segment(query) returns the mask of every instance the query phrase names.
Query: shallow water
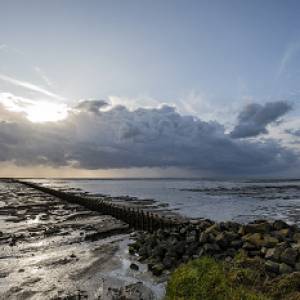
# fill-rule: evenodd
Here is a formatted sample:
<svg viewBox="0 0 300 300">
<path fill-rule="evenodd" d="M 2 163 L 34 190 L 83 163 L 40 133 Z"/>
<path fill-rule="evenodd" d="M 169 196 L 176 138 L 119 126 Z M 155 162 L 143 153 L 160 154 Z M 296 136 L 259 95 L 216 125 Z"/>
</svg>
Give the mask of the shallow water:
<svg viewBox="0 0 300 300">
<path fill-rule="evenodd" d="M 169 209 L 176 211 L 185 216 L 195 218 L 209 218 L 218 221 L 233 220 L 241 222 L 246 222 L 251 220 L 260 218 L 275 219 L 282 219 L 290 223 L 296 223 L 300 226 L 300 180 L 275 180 L 269 181 L 265 180 L 251 181 L 231 181 L 183 179 L 141 179 L 137 180 L 129 179 L 121 179 L 105 180 L 97 179 L 89 180 L 85 179 L 75 180 L 57 180 L 33 180 L 36 182 L 42 183 L 53 187 L 76 188 L 95 194 L 99 193 L 115 197 L 127 195 L 141 199 L 153 199 L 161 203 L 167 203 Z"/>
</svg>

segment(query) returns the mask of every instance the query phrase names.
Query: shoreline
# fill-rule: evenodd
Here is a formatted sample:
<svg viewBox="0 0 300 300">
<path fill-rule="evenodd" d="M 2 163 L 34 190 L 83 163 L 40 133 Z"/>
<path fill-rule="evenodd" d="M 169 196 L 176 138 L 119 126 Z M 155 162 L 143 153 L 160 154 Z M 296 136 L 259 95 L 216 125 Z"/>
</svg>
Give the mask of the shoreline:
<svg viewBox="0 0 300 300">
<path fill-rule="evenodd" d="M 139 264 L 134 257 L 129 255 L 127 245 L 131 242 L 130 230 L 127 224 L 109 215 L 89 210 L 77 204 L 69 203 L 58 198 L 15 182 L 6 182 L 2 180 L 0 184 L 0 257 L 1 264 L 0 271 L 0 298 L 11 299 L 64 299 L 68 297 L 89 297 L 88 299 L 112 299 L 113 294 L 128 293 L 124 288 L 137 289 L 142 293 L 155 296 L 155 299 L 160 299 L 164 289 L 163 285 L 159 285 L 152 276 L 145 268 L 140 267 L 139 270 L 134 270 L 130 267 L 132 263 Z M 140 281 L 145 283 L 137 286 Z"/>
<path fill-rule="evenodd" d="M 270 279 L 300 272 L 300 228 L 295 225 L 290 225 L 281 220 L 257 220 L 244 224 L 231 221 L 217 222 L 207 219 L 190 219 L 177 217 L 172 219 L 162 213 L 157 216 L 160 220 L 155 226 L 149 226 L 149 220 L 145 221 L 144 204 L 136 200 L 134 214 L 124 216 L 119 209 L 123 207 L 126 213 L 132 203 L 127 197 L 115 197 L 119 200 L 112 204 L 113 197 L 102 195 L 95 197 L 77 190 L 59 191 L 31 183 L 19 182 L 12 179 L 0 181 L 2 185 L 0 203 L 6 203 L 0 206 L 1 217 L 0 224 L 12 224 L 0 232 L 1 249 L 0 258 L 6 267 L 0 269 L 0 286 L 8 286 L 2 295 L 12 300 L 18 294 L 34 299 L 39 299 L 34 290 L 43 288 L 42 296 L 48 295 L 50 299 L 63 299 L 69 295 L 83 295 L 95 300 L 101 293 L 102 299 L 112 300 L 113 294 L 120 295 L 131 289 L 137 290 L 146 299 L 163 299 L 164 286 L 171 273 L 179 266 L 191 260 L 209 256 L 219 261 L 230 263 L 240 254 L 252 260 L 259 260 Z M 51 279 L 52 288 L 45 278 L 54 270 L 62 276 L 62 280 Z M 71 276 L 64 274 L 64 266 L 71 266 Z M 20 263 L 21 267 L 17 270 L 11 269 L 10 264 Z M 67 292 L 63 292 L 61 282 L 68 286 Z M 155 206 L 151 205 L 145 207 L 155 212 Z M 9 196 L 17 203 L 12 204 L 8 201 Z M 134 215 L 140 217 L 132 222 Z M 81 286 L 80 291 L 73 286 Z M 95 281 L 95 274 L 100 277 Z"/>
</svg>

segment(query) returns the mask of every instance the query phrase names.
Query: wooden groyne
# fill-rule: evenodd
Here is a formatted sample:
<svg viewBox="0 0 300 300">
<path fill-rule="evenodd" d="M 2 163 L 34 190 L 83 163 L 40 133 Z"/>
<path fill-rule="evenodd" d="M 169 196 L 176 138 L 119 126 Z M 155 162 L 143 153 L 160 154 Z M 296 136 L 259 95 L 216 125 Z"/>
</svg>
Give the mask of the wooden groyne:
<svg viewBox="0 0 300 300">
<path fill-rule="evenodd" d="M 74 194 L 61 191 L 50 188 L 27 181 L 15 180 L 17 182 L 51 195 L 59 198 L 68 202 L 78 204 L 83 206 L 91 210 L 100 212 L 104 214 L 110 215 L 129 224 L 130 227 L 137 230 L 141 230 L 151 232 L 153 232 L 159 229 L 170 229 L 175 227 L 177 228 L 182 226 L 186 224 L 186 222 L 156 214 L 142 209 L 133 208 L 123 205 L 114 203 L 110 201 L 104 199 L 85 196 L 74 195 Z"/>
</svg>

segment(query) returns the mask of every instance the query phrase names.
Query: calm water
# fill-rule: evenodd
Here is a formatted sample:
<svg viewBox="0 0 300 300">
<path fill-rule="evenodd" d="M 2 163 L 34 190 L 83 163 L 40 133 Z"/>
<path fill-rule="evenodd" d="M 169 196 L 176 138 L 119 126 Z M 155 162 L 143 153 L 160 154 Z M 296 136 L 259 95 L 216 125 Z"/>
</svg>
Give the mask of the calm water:
<svg viewBox="0 0 300 300">
<path fill-rule="evenodd" d="M 153 199 L 161 203 L 167 203 L 170 209 L 174 210 L 186 216 L 196 218 L 200 217 L 213 219 L 218 221 L 229 220 L 235 220 L 241 222 L 246 222 L 253 219 L 262 218 L 274 219 L 278 218 L 283 219 L 291 223 L 296 223 L 300 225 L 300 180 L 284 181 L 277 180 L 269 181 L 228 181 L 200 180 L 158 179 L 128 180 L 124 179 L 120 180 L 88 180 L 33 180 L 55 187 L 60 187 L 79 188 L 90 193 L 99 193 L 114 196 L 134 196 L 140 199 Z"/>
</svg>

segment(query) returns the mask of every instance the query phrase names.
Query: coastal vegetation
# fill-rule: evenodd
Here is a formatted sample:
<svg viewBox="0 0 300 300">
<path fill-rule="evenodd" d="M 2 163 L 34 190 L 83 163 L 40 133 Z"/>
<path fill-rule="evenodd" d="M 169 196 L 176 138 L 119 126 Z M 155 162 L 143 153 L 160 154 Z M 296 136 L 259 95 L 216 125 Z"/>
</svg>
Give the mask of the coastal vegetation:
<svg viewBox="0 0 300 300">
<path fill-rule="evenodd" d="M 189 262 L 178 267 L 172 274 L 168 282 L 167 289 L 166 300 L 245 300 L 295 300 L 300 299 L 300 273 L 296 272 L 281 275 L 275 278 L 271 278 L 264 270 L 262 259 L 254 258 L 250 259 L 240 252 L 231 263 L 217 261 L 210 257 L 206 256 Z"/>
</svg>

